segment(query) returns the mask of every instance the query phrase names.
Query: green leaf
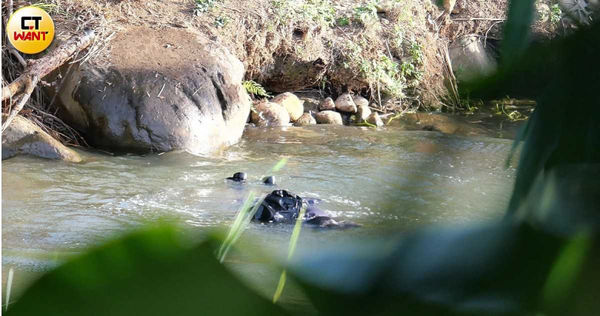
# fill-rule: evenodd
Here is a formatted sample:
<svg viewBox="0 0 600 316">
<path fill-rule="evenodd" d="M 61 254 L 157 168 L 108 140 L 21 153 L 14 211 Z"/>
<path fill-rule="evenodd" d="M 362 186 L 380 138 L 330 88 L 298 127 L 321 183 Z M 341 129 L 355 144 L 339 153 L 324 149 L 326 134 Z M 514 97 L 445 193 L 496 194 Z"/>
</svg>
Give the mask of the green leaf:
<svg viewBox="0 0 600 316">
<path fill-rule="evenodd" d="M 560 309 L 560 306 L 564 305 L 566 299 L 572 290 L 578 275 L 581 272 L 583 264 L 592 244 L 592 240 L 589 234 L 585 233 L 581 233 L 567 243 L 561 252 L 553 266 L 543 291 L 543 295 L 544 303 L 548 309 L 553 310 Z"/>
<path fill-rule="evenodd" d="M 534 15 L 534 10 L 535 0 L 511 0 L 509 8 L 508 17 L 504 27 L 504 37 L 502 43 L 502 50 L 501 54 L 502 58 L 502 62 L 506 64 L 511 62 L 523 53 L 529 44 L 531 31 L 530 28 Z"/>
<path fill-rule="evenodd" d="M 287 275 L 296 278 L 318 310 L 323 314 L 356 315 L 523 315 L 536 310 L 538 298 L 553 260 L 561 245 L 561 239 L 527 225 L 514 225 L 500 222 L 493 224 L 461 228 L 432 228 L 405 235 L 390 247 L 385 247 L 386 243 L 381 241 L 315 253 L 301 259 Z"/>
<path fill-rule="evenodd" d="M 116 240 L 92 250 L 44 275 L 27 290 L 8 310 L 7 315 L 196 315 L 280 315 L 285 314 L 282 309 L 255 293 L 237 279 L 214 258 L 214 242 L 208 240 L 195 247 L 187 247 L 175 229 L 162 227 L 143 232 L 134 233 L 122 239 Z"/>
</svg>

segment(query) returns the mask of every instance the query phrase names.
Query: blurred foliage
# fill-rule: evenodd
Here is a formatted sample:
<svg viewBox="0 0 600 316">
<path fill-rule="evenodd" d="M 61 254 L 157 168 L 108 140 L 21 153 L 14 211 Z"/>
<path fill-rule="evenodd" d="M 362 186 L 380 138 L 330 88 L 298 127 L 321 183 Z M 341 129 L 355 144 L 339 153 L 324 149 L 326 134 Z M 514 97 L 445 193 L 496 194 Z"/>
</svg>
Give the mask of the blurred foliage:
<svg viewBox="0 0 600 316">
<path fill-rule="evenodd" d="M 252 291 L 229 272 L 213 255 L 218 244 L 210 238 L 196 246 L 187 245 L 175 228 L 161 227 L 133 234 L 91 250 L 48 273 L 32 285 L 22 297 L 8 309 L 7 315 L 192 315 L 202 314 L 213 315 L 280 315 L 284 313 L 282 309 Z"/>
<path fill-rule="evenodd" d="M 500 222 L 464 227 L 434 227 L 376 242 L 334 249 L 297 260 L 286 270 L 287 276 L 297 281 L 320 314 L 343 315 L 595 315 L 599 309 L 600 251 L 598 240 L 600 193 L 600 62 L 600 24 L 583 27 L 570 36 L 550 42 L 529 46 L 529 26 L 532 18 L 533 0 L 511 1 L 504 43 L 502 62 L 496 74 L 460 87 L 464 95 L 492 98 L 507 95 L 535 99 L 538 104 L 516 144 L 524 140 L 513 194 L 506 218 Z M 189 315 L 193 314 L 252 315 L 292 314 L 251 291 L 215 259 L 216 238 L 208 238 L 199 245 L 187 247 L 171 229 L 159 229 L 126 237 L 95 249 L 45 275 L 9 308 L 8 315 L 132 315 Z"/>
</svg>

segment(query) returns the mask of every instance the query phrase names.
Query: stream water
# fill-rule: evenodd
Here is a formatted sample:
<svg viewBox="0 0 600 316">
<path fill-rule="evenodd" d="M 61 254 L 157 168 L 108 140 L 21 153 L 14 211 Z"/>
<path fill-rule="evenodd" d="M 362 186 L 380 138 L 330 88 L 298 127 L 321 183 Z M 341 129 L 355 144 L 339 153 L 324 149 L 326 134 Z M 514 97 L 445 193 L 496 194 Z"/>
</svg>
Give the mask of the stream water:
<svg viewBox="0 0 600 316">
<path fill-rule="evenodd" d="M 112 156 L 94 153 L 82 153 L 87 161 L 78 165 L 25 157 L 3 161 L 2 210 L 3 285 L 6 281 L 6 270 L 14 268 L 17 287 L 19 277 L 44 271 L 61 261 L 63 254 L 75 253 L 86 247 L 147 223 L 166 218 L 192 230 L 202 231 L 231 224 L 239 207 L 250 191 L 263 194 L 273 189 L 260 184 L 260 180 L 281 158 L 288 158 L 288 163 L 275 175 L 280 188 L 285 188 L 302 196 L 320 199 L 320 206 L 336 218 L 362 224 L 360 228 L 341 231 L 303 230 L 298 252 L 308 252 L 331 242 L 350 242 L 380 235 L 388 231 L 406 231 L 430 224 L 461 224 L 487 220 L 501 217 L 510 197 L 515 171 L 514 167 L 504 168 L 512 140 L 481 137 L 459 137 L 430 132 L 408 132 L 389 128 L 381 130 L 353 127 L 314 126 L 309 128 L 247 129 L 242 141 L 214 158 L 199 157 L 184 153 L 141 156 Z M 244 237 L 252 239 L 269 250 L 285 254 L 292 227 L 286 226 L 270 226 L 251 224 Z M 231 183 L 223 179 L 237 171 L 246 171 L 250 181 L 245 185 Z M 253 270 L 250 263 L 240 270 Z"/>
</svg>

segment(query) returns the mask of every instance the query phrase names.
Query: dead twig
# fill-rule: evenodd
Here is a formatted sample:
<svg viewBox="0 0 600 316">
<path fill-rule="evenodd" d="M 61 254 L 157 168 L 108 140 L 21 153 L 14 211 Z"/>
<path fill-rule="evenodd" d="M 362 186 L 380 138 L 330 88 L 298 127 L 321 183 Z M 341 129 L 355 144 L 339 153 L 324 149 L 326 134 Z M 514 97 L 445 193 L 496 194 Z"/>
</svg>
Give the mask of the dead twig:
<svg viewBox="0 0 600 316">
<path fill-rule="evenodd" d="M 33 73 L 41 79 L 55 69 L 61 65 L 67 60 L 73 57 L 75 53 L 81 51 L 89 45 L 94 37 L 94 31 L 88 30 L 79 36 L 75 36 L 49 54 L 37 60 L 29 66 L 21 76 L 2 89 L 2 101 L 11 98 L 22 91 L 30 80 Z"/>
<path fill-rule="evenodd" d="M 30 97 L 33 91 L 39 80 L 39 78 L 36 74 L 32 76 L 27 78 L 27 79 L 24 83 L 24 92 L 17 99 L 15 107 L 11 109 L 2 127 L 2 133 L 9 126 L 12 121 L 21 110 Z"/>
</svg>

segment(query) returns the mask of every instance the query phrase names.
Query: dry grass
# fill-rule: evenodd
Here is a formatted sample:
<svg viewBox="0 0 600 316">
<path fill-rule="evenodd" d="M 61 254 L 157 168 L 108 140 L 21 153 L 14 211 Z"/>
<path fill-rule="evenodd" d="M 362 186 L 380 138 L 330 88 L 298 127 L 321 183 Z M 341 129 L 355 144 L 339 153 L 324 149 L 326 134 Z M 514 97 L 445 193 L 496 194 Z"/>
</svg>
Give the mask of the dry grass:
<svg viewBox="0 0 600 316">
<path fill-rule="evenodd" d="M 148 1 L 131 0 L 45 0 L 40 3 L 52 16 L 55 22 L 57 40 L 54 45 L 85 28 L 93 28 L 98 38 L 89 49 L 76 58 L 78 62 L 90 62 L 109 68 L 111 39 L 118 33 L 138 25 L 158 30 L 169 28 L 183 28 L 189 31 L 203 34 L 223 44 L 246 65 L 246 80 L 254 80 L 274 92 L 311 88 L 323 90 L 323 94 L 336 95 L 349 90 L 369 98 L 374 106 L 383 112 L 438 108 L 448 103 L 448 89 L 444 81 L 446 74 L 446 63 L 443 52 L 449 41 L 463 35 L 475 33 L 492 38 L 500 38 L 507 0 L 491 1 L 457 1 L 457 12 L 448 20 L 436 20 L 441 11 L 428 0 L 353 1 L 349 0 L 195 0 Z M 51 131 L 56 129 L 60 139 L 69 143 L 81 143 L 77 134 L 57 119 L 54 101 L 38 87 L 28 107 L 36 121 Z M 3 45 L 3 84 L 15 78 L 23 68 Z M 60 89 L 61 79 L 70 70 L 68 65 L 60 70 L 60 74 L 49 89 Z M 545 21 L 537 21 L 535 28 L 536 32 L 554 32 Z"/>
</svg>

